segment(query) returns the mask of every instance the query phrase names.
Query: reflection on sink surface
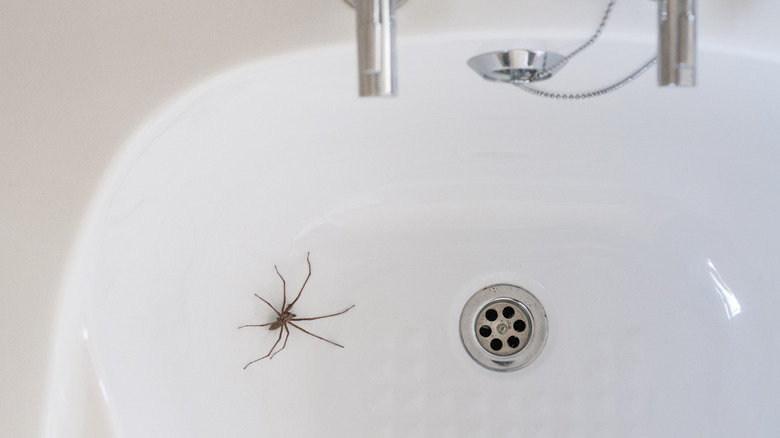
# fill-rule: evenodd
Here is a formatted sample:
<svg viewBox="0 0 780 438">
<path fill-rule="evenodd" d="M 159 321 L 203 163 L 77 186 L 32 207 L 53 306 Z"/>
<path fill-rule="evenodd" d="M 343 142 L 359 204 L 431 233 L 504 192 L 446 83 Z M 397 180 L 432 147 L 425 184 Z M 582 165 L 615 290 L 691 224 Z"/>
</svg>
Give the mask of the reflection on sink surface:
<svg viewBox="0 0 780 438">
<path fill-rule="evenodd" d="M 83 231 L 68 280 L 59 339 L 48 435 L 68 436 L 59 423 L 84 416 L 85 405 L 73 397 L 81 381 L 96 382 L 104 398 L 108 426 L 119 437 L 224 436 L 500 436 L 699 437 L 770 436 L 780 435 L 780 321 L 777 317 L 780 252 L 778 152 L 777 89 L 753 85 L 772 82 L 780 71 L 777 64 L 709 51 L 701 53 L 702 86 L 690 91 L 658 89 L 651 75 L 610 96 L 587 102 L 547 102 L 475 78 L 464 62 L 480 42 L 441 40 L 405 45 L 401 98 L 366 101 L 355 98 L 350 49 L 334 48 L 245 67 L 202 86 L 147 123 L 109 172 Z M 530 366 L 512 373 L 494 373 L 473 362 L 460 343 L 457 320 L 467 299 L 480 288 L 505 282 L 529 289 L 543 304 L 550 320 L 547 346 Z M 284 353 L 243 370 L 245 363 L 268 352 L 279 332 L 236 330 L 241 323 L 273 321 L 275 314 L 252 294 L 280 303 L 282 290 L 274 265 L 284 273 L 289 293 L 304 284 L 306 251 L 311 251 L 312 276 L 295 310 L 302 316 L 335 312 L 354 302 L 352 311 L 305 327 L 342 345 L 343 350 L 294 330 Z M 651 45 L 606 44 L 613 53 L 649 53 Z M 756 74 L 754 80 L 735 83 L 730 75 L 737 64 Z"/>
</svg>

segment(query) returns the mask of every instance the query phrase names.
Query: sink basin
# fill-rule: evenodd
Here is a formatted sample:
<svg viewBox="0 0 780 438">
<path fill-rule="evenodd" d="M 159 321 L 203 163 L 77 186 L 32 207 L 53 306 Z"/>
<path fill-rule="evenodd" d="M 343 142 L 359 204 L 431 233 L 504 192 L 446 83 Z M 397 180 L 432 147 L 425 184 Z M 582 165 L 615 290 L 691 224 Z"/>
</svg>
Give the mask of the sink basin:
<svg viewBox="0 0 780 438">
<path fill-rule="evenodd" d="M 402 40 L 401 97 L 365 101 L 356 97 L 352 45 L 294 54 L 239 68 L 198 87 L 152 116 L 116 159 L 92 205 L 69 272 L 58 334 L 48 436 L 68 436 L 61 423 L 83 416 L 87 406 L 74 395 L 84 383 L 98 388 L 108 430 L 120 437 L 369 437 L 489 436 L 494 437 L 719 437 L 780 435 L 780 321 L 777 317 L 780 252 L 778 88 L 754 86 L 774 83 L 780 69 L 776 62 L 705 46 L 700 53 L 700 86 L 690 90 L 661 89 L 650 74 L 616 93 L 591 101 L 563 102 L 540 100 L 512 87 L 482 81 L 464 64 L 485 41 L 472 36 Z M 523 369 L 503 374 L 480 367 L 462 346 L 457 324 L 464 305 L 477 290 L 502 282 L 529 290 L 543 305 L 549 320 L 548 341 L 536 360 Z M 294 309 L 300 318 L 355 308 L 338 317 L 299 323 L 309 331 L 343 345 L 342 349 L 293 329 L 285 349 L 275 357 L 242 367 L 269 352 L 279 332 L 237 326 L 272 322 L 276 316 L 254 293 L 280 306 L 283 286 L 273 266 L 285 277 L 288 297 L 300 290 L 307 274 L 306 253 L 311 252 L 312 275 Z M 609 42 L 591 56 L 606 59 L 652 54 L 653 44 Z M 602 73 L 585 71 L 575 80 L 603 86 Z M 752 72 L 749 80 L 732 76 L 737 69 Z"/>
</svg>

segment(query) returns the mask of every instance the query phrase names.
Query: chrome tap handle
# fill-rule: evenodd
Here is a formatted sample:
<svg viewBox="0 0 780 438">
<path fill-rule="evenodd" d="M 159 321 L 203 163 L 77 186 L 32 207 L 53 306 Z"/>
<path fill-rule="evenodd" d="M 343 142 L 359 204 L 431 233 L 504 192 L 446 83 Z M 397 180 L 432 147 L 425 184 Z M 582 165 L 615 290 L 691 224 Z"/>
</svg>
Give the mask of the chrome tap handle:
<svg viewBox="0 0 780 438">
<path fill-rule="evenodd" d="M 658 60 L 658 84 L 662 86 L 695 86 L 696 79 L 696 0 L 660 0 L 658 17 L 659 23 Z"/>
<path fill-rule="evenodd" d="M 355 0 L 357 16 L 358 61 L 359 73 L 359 90 L 360 96 L 395 96 L 397 92 L 397 82 L 395 44 L 395 18 L 396 0 Z"/>
</svg>

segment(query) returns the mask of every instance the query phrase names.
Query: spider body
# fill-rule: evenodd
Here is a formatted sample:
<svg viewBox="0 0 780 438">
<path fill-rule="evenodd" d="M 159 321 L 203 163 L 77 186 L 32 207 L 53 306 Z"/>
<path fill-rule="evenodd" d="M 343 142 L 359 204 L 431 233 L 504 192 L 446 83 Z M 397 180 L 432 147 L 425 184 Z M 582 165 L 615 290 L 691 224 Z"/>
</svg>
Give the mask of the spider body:
<svg viewBox="0 0 780 438">
<path fill-rule="evenodd" d="M 278 329 L 293 320 L 297 315 L 293 314 L 288 311 L 286 311 L 275 321 L 269 326 L 269 330 L 273 331 Z"/>
<path fill-rule="evenodd" d="M 308 275 L 296 297 L 291 303 L 286 304 L 286 283 L 276 266 L 274 266 L 276 271 L 283 283 L 283 300 L 280 311 L 263 298 L 256 294 L 254 295 L 272 308 L 277 316 L 276 320 L 269 323 L 262 324 L 244 325 L 238 327 L 239 329 L 247 327 L 268 327 L 269 330 L 280 330 L 278 338 L 268 353 L 264 356 L 248 363 L 244 368 L 245 369 L 250 365 L 263 359 L 267 358 L 271 359 L 286 347 L 290 332 L 288 326 L 290 325 L 307 334 L 342 348 L 343 346 L 334 342 L 312 333 L 293 323 L 299 321 L 307 321 L 321 319 L 336 316 L 345 313 L 355 306 L 353 305 L 340 312 L 332 314 L 315 317 L 305 318 L 298 318 L 297 315 L 291 312 L 292 307 L 299 299 L 311 275 L 311 264 L 309 260 L 309 253 L 307 253 Z M 286 332 L 285 340 L 281 348 L 274 353 L 274 350 L 280 341 Z"/>
</svg>

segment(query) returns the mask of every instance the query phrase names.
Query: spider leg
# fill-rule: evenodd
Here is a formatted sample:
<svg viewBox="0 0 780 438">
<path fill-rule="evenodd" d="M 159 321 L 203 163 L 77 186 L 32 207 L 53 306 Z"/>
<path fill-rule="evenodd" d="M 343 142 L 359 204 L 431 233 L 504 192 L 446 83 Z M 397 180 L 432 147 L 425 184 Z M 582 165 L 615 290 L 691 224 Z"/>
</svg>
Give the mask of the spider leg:
<svg viewBox="0 0 780 438">
<path fill-rule="evenodd" d="M 282 347 L 270 356 L 269 360 L 272 360 L 275 355 L 282 351 L 286 346 L 290 333 L 288 328 L 286 324 L 283 327 L 284 331 L 286 331 L 286 334 L 284 342 Z"/>
<path fill-rule="evenodd" d="M 292 325 L 292 326 L 304 332 L 305 333 L 322 340 L 342 348 L 344 348 L 343 346 L 334 342 L 317 335 L 314 334 L 306 330 L 291 322 L 288 323 Z"/>
<path fill-rule="evenodd" d="M 238 327 L 240 330 L 240 328 L 249 327 L 265 327 L 270 325 L 274 323 L 272 322 L 273 323 L 269 323 L 257 325 L 243 325 Z"/>
<path fill-rule="evenodd" d="M 271 307 L 278 316 L 281 316 L 281 313 L 274 308 L 270 303 L 258 295 L 256 294 L 254 294 L 256 297 L 260 299 L 264 302 L 270 307 Z"/>
<path fill-rule="evenodd" d="M 285 310 L 286 298 L 286 282 L 282 276 L 279 272 L 278 268 L 275 264 L 274 267 L 278 275 L 281 279 L 283 283 L 283 302 L 281 308 L 283 312 Z"/>
<path fill-rule="evenodd" d="M 281 340 L 283 332 L 281 329 L 280 332 L 279 336 L 277 340 L 272 347 L 268 354 L 258 359 L 252 361 L 247 364 L 244 368 L 245 369 L 250 365 L 263 359 L 271 355 L 274 349 L 278 344 Z"/>
<path fill-rule="evenodd" d="M 352 305 L 344 311 L 328 315 L 321 316 L 308 318 L 294 318 L 290 320 L 292 321 L 305 321 L 321 319 L 339 315 L 345 313 L 355 306 L 356 305 Z"/>
<path fill-rule="evenodd" d="M 311 276 L 311 264 L 309 260 L 309 256 L 310 254 L 308 251 L 307 253 L 308 275 L 295 299 L 290 303 L 286 309 L 288 312 L 297 301 L 300 297 L 302 292 L 305 287 Z M 285 309 L 284 307 L 283 305 L 283 309 Z"/>
</svg>

